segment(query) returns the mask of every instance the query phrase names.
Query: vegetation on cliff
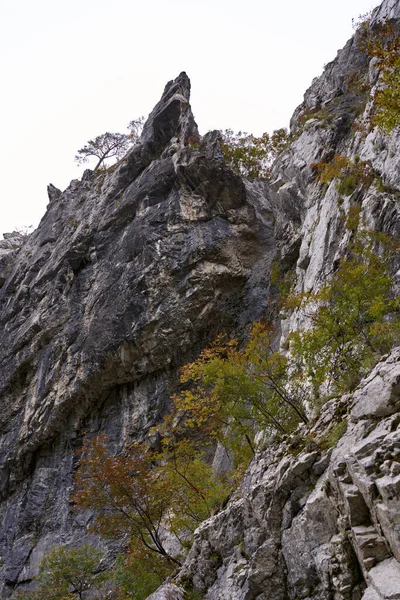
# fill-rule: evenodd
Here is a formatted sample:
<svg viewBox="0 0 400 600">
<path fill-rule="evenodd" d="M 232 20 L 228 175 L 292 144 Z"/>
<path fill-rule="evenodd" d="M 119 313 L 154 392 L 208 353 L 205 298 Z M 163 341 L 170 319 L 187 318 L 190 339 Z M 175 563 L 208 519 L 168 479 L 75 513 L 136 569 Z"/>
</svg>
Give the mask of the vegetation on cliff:
<svg viewBox="0 0 400 600">
<path fill-rule="evenodd" d="M 364 15 L 356 27 L 359 34 L 359 41 L 361 50 L 374 60 L 374 67 L 379 73 L 377 83 L 370 91 L 370 98 L 372 105 L 372 112 L 370 118 L 371 127 L 377 126 L 380 130 L 387 134 L 400 125 L 400 36 L 396 21 L 388 19 L 370 26 L 370 15 Z"/>
<path fill-rule="evenodd" d="M 236 341 L 221 336 L 193 362 L 183 367 L 181 374 L 182 391 L 173 397 L 171 410 L 161 425 L 153 429 L 153 437 L 159 440 L 157 452 L 147 444 L 136 445 L 120 456 L 112 456 L 107 449 L 107 440 L 101 436 L 86 441 L 82 451 L 75 482 L 77 490 L 74 497 L 77 507 L 96 511 L 95 531 L 101 535 L 119 537 L 124 534 L 130 539 L 130 553 L 118 563 L 118 576 L 122 582 L 133 572 L 146 574 L 145 594 L 160 583 L 160 572 L 164 576 L 178 565 L 196 527 L 216 510 L 235 486 L 257 447 L 257 434 L 261 431 L 268 435 L 282 435 L 292 432 L 300 421 L 308 422 L 306 407 L 318 406 L 327 398 L 353 389 L 372 366 L 400 337 L 399 298 L 395 296 L 390 266 L 399 250 L 398 243 L 386 236 L 361 229 L 329 281 L 317 291 L 300 294 L 289 291 L 281 302 L 281 309 L 286 312 L 300 309 L 307 314 L 309 326 L 290 335 L 286 354 L 273 347 L 274 329 L 270 326 L 255 324 L 245 347 L 241 349 Z M 218 443 L 225 451 L 232 465 L 222 473 L 214 473 L 209 463 L 209 454 Z M 167 548 L 172 535 L 182 548 L 173 555 Z M 125 589 L 121 597 L 144 598 L 138 590 L 130 597 Z"/>
<path fill-rule="evenodd" d="M 98 159 L 93 170 L 97 171 L 100 167 L 106 168 L 106 160 L 113 159 L 118 160 L 122 159 L 127 152 L 138 140 L 143 127 L 144 118 L 142 117 L 131 121 L 128 125 L 129 134 L 119 133 L 114 133 L 106 132 L 90 140 L 81 148 L 76 153 L 75 160 L 79 165 L 87 163 L 92 158 Z"/>
<path fill-rule="evenodd" d="M 224 504 L 258 447 L 269 439 L 289 434 L 328 398 L 354 389 L 365 374 L 400 338 L 400 302 L 395 290 L 392 265 L 399 253 L 399 244 L 387 236 L 368 231 L 360 221 L 360 206 L 355 205 L 347 212 L 345 228 L 353 234 L 353 240 L 327 280 L 318 290 L 297 293 L 280 277 L 279 266 L 274 273 L 275 281 L 283 292 L 279 307 L 285 317 L 299 310 L 308 324 L 288 337 L 284 352 L 279 349 L 278 334 L 272 323 L 255 323 L 244 346 L 222 335 L 181 371 L 181 391 L 171 399 L 171 410 L 162 423 L 151 432 L 151 442 L 131 446 L 115 457 L 109 452 L 107 437 L 101 436 L 86 439 L 79 453 L 73 500 L 78 510 L 89 510 L 95 513 L 93 531 L 104 537 L 125 538 L 127 553 L 119 557 L 112 575 L 119 599 L 142 600 L 181 564 L 195 528 Z M 34 600 L 82 597 L 87 589 L 104 583 L 99 575 L 101 555 L 91 548 L 82 557 L 78 550 L 54 549 L 42 562 L 38 590 L 30 595 Z M 372 96 L 374 106 L 370 123 L 388 133 L 399 125 L 399 42 L 389 23 L 385 23 L 378 36 L 365 27 L 365 51 L 376 60 L 380 73 L 379 83 Z M 233 171 L 245 177 L 268 179 L 271 160 L 285 148 L 289 136 L 283 129 L 260 138 L 228 130 L 223 133 L 223 149 L 226 162 Z M 377 176 L 369 164 L 337 154 L 332 160 L 312 164 L 320 183 L 328 184 L 336 179 L 338 194 L 351 195 L 357 188 L 368 187 Z M 221 472 L 212 468 L 210 458 L 218 446 L 227 456 L 226 468 Z M 110 155 L 101 151 L 97 168 Z M 94 152 L 89 148 L 78 151 L 84 156 Z M 81 569 L 76 576 L 76 561 Z"/>
<path fill-rule="evenodd" d="M 287 129 L 281 128 L 273 132 L 272 135 L 265 133 L 260 137 L 244 132 L 235 133 L 230 128 L 221 132 L 222 138 L 222 147 L 224 158 L 226 163 L 236 174 L 249 179 L 260 179 L 269 180 L 270 176 L 270 168 L 273 161 L 287 146 L 290 138 Z"/>
</svg>

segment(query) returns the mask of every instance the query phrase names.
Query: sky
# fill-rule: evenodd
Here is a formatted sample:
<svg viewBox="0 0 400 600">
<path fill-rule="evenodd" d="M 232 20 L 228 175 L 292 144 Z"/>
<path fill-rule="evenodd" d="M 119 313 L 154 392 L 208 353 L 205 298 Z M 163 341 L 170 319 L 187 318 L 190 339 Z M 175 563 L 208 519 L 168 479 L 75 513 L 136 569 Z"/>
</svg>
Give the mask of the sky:
<svg viewBox="0 0 400 600">
<path fill-rule="evenodd" d="M 0 0 L 0 72 L 1 90 L 0 123 L 2 142 L 0 146 L 0 233 L 37 225 L 46 211 L 48 183 L 65 190 L 71 180 L 80 177 L 85 167 L 78 167 L 74 161 L 75 152 L 90 139 L 106 131 L 125 132 L 129 121 L 142 115 L 146 117 L 159 99 L 166 83 L 185 70 L 192 82 L 191 105 L 201 133 L 214 129 L 230 128 L 260 134 L 288 125 L 294 109 L 301 103 L 304 92 L 352 35 L 352 20 L 376 6 L 380 0 L 336 0 L 332 2 L 311 0 L 146 0 Z"/>
</svg>

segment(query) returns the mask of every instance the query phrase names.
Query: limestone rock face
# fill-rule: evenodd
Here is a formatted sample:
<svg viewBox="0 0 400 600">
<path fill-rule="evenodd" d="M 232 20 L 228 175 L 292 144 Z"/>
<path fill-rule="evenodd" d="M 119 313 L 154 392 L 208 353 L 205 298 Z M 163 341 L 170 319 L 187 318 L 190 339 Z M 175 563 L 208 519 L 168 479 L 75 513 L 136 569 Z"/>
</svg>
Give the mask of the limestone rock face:
<svg viewBox="0 0 400 600">
<path fill-rule="evenodd" d="M 17 254 L 23 246 L 27 236 L 19 232 L 13 231 L 15 232 L 3 234 L 3 240 L 0 240 L 0 285 L 4 284 L 15 260 Z"/>
<path fill-rule="evenodd" d="M 224 165 L 218 132 L 209 133 L 193 148 L 189 140 L 199 135 L 189 103 L 190 81 L 184 72 L 168 85 L 144 127 L 142 139 L 119 164 L 107 171 L 86 171 L 81 181 L 73 181 L 62 194 L 49 185 L 50 204 L 42 222 L 19 250 L 20 240 L 10 236 L 0 243 L 1 279 L 0 416 L 0 544 L 1 550 L 0 583 L 4 597 L 17 585 L 31 580 L 43 555 L 55 543 L 77 543 L 87 536 L 87 518 L 75 515 L 69 500 L 73 482 L 74 450 L 80 446 L 85 431 L 106 433 L 114 450 L 141 438 L 161 416 L 177 383 L 177 368 L 194 356 L 222 330 L 239 333 L 262 314 L 268 301 L 269 265 L 275 252 L 272 209 L 259 203 L 257 193 L 247 193 L 244 182 Z"/>
<path fill-rule="evenodd" d="M 319 420 L 308 433 L 299 449 L 293 438 L 271 446 L 253 459 L 242 484 L 226 508 L 200 526 L 195 534 L 195 541 L 178 580 L 183 581 L 206 593 L 204 599 L 275 600 L 306 598 L 321 600 L 332 598 L 340 600 L 376 598 L 380 600 L 397 597 L 400 589 L 399 553 L 400 549 L 400 413 L 391 409 L 393 395 L 399 399 L 400 353 L 400 347 L 376 367 L 373 374 L 362 382 L 354 394 L 326 404 Z M 334 433 L 346 417 L 349 410 L 347 430 L 335 445 Z M 369 412 L 358 415 L 356 408 L 368 398 Z M 377 421 L 375 407 L 381 411 L 384 401 L 388 408 L 386 414 Z M 376 380 L 375 388 L 371 389 L 371 380 Z M 389 386 L 393 394 L 386 393 Z"/>
<path fill-rule="evenodd" d="M 259 454 L 250 466 L 243 484 L 225 509 L 201 525 L 195 534 L 195 542 L 177 581 L 198 589 L 207 600 L 263 600 L 311 598 L 317 600 L 380 600 L 399 597 L 400 489 L 399 485 L 400 355 L 398 349 L 384 359 L 360 385 L 353 395 L 328 403 L 314 429 L 297 433 L 311 441 L 300 451 L 289 442 L 274 446 Z M 307 91 L 303 103 L 294 113 L 291 126 L 295 139 L 274 163 L 271 182 L 262 192 L 260 202 L 268 202 L 275 214 L 275 236 L 280 264 L 294 272 L 297 292 L 317 290 L 334 270 L 354 236 L 356 227 L 350 226 L 348 219 L 355 207 L 360 213 L 359 227 L 368 227 L 400 238 L 400 192 L 399 131 L 385 137 L 376 130 L 364 134 L 371 108 L 357 83 L 365 80 L 375 86 L 377 76 L 374 64 L 360 49 L 357 33 Z M 339 192 L 337 179 L 322 190 L 311 167 L 312 163 L 331 160 L 335 154 L 347 156 L 354 162 L 362 160 L 374 170 L 375 178 L 371 185 L 361 185 L 347 193 Z M 379 20 L 400 18 L 400 1 L 386 0 L 372 15 L 371 25 Z M 283 340 L 290 331 L 307 325 L 307 316 L 298 311 L 281 323 Z M 335 442 L 342 420 L 347 418 L 347 431 L 339 441 Z M 393 268 L 399 290 L 400 272 Z"/>
<path fill-rule="evenodd" d="M 87 171 L 62 192 L 50 184 L 48 209 L 37 230 L 22 240 L 13 234 L 0 243 L 0 597 L 9 598 L 15 590 L 29 588 L 42 557 L 55 544 L 101 543 L 87 533 L 93 515 L 74 512 L 70 500 L 76 449 L 80 448 L 85 432 L 107 434 L 111 451 L 118 452 L 134 441 L 142 440 L 166 410 L 171 395 L 177 387 L 179 366 L 191 359 L 222 330 L 243 340 L 252 321 L 268 317 L 275 290 L 270 281 L 270 266 L 274 257 L 293 274 L 297 291 L 317 290 L 333 271 L 358 229 L 347 221 L 356 206 L 362 225 L 400 237 L 400 195 L 399 132 L 386 137 L 374 130 L 364 135 L 370 109 L 361 83 L 377 84 L 376 67 L 360 49 L 357 34 L 312 84 L 292 119 L 293 141 L 274 163 L 271 182 L 248 182 L 231 172 L 224 163 L 218 131 L 200 137 L 190 106 L 190 82 L 185 72 L 167 84 L 160 101 L 148 117 L 141 139 L 118 164 L 104 171 Z M 188 583 L 208 600 L 380 600 L 399 597 L 400 453 L 400 350 L 385 357 L 353 394 L 329 402 L 311 431 L 301 430 L 296 435 L 308 439 L 300 448 L 290 438 L 259 453 L 226 508 L 200 526 L 181 573 L 150 597 L 155 600 L 181 600 Z M 325 190 L 317 180 L 311 163 L 331 160 L 336 153 L 368 163 L 375 173 L 372 183 L 340 193 L 335 179 Z M 400 18 L 400 0 L 384 0 L 371 19 Z M 305 314 L 296 312 L 278 324 L 283 337 L 308 321 Z M 338 440 L 342 419 L 347 418 L 347 432 Z"/>
<path fill-rule="evenodd" d="M 148 597 L 148 600 L 184 600 L 184 595 L 182 590 L 175 585 L 171 584 L 166 584 Z"/>
</svg>

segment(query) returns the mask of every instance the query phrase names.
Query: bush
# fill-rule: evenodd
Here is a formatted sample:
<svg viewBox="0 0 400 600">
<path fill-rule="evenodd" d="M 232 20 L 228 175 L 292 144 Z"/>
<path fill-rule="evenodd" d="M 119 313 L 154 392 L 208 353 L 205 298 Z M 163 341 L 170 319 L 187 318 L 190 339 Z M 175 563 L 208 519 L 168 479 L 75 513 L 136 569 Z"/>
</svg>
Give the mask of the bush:
<svg viewBox="0 0 400 600">
<path fill-rule="evenodd" d="M 288 145 L 289 138 L 289 134 L 287 130 L 283 128 L 273 132 L 272 136 L 265 132 L 260 138 L 245 132 L 234 133 L 231 129 L 221 131 L 222 139 L 222 148 L 226 164 L 237 174 L 248 179 L 254 179 L 256 178 L 270 180 L 270 168 L 273 161 Z"/>
<path fill-rule="evenodd" d="M 40 571 L 37 577 L 38 587 L 34 592 L 27 592 L 21 593 L 16 597 L 31 600 L 69 600 L 77 597 L 82 600 L 89 590 L 93 591 L 104 582 L 105 576 L 100 573 L 100 562 L 103 556 L 103 552 L 87 544 L 83 544 L 80 548 L 67 548 L 63 546 L 55 547 L 45 555 L 40 565 Z"/>
<path fill-rule="evenodd" d="M 122 555 L 118 556 L 112 575 L 114 580 L 118 587 L 118 600 L 144 600 L 158 588 L 161 584 L 171 573 L 173 569 L 169 563 L 147 549 L 142 545 L 136 544 L 131 546 L 126 555 Z"/>
<path fill-rule="evenodd" d="M 312 322 L 308 329 L 298 331 L 291 336 L 291 351 L 302 376 L 309 380 L 317 397 L 323 385 L 328 390 L 338 393 L 353 389 L 376 361 L 400 339 L 400 301 L 394 292 L 394 282 L 390 272 L 391 259 L 399 253 L 399 244 L 387 236 L 364 231 L 358 235 L 351 247 L 348 256 L 342 260 L 332 277 L 318 292 L 290 298 L 289 304 L 300 306 Z"/>
<path fill-rule="evenodd" d="M 316 172 L 319 182 L 323 184 L 329 184 L 335 179 L 337 179 L 336 188 L 339 193 L 346 196 L 350 196 L 359 186 L 370 186 L 375 176 L 375 172 L 371 166 L 360 160 L 353 162 L 348 157 L 336 154 L 330 162 L 311 163 L 310 168 Z"/>
<path fill-rule="evenodd" d="M 371 128 L 376 126 L 385 133 L 389 133 L 400 125 L 400 34 L 396 20 L 386 20 L 371 27 L 368 19 L 358 24 L 359 40 L 360 48 L 370 57 L 376 59 L 376 66 L 380 73 L 377 88 L 370 92 L 370 98 L 373 103 L 373 110 L 370 119 Z"/>
</svg>

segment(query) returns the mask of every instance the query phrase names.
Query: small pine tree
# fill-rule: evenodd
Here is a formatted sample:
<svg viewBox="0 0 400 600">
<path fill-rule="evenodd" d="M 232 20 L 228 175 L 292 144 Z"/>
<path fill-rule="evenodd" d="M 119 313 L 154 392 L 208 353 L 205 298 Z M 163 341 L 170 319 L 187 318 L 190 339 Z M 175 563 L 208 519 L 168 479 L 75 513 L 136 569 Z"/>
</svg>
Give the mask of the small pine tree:
<svg viewBox="0 0 400 600">
<path fill-rule="evenodd" d="M 143 117 L 133 120 L 128 124 L 129 134 L 107 132 L 98 136 L 93 139 L 88 141 L 85 146 L 78 150 L 74 160 L 80 165 L 88 162 L 92 157 L 97 159 L 94 169 L 96 172 L 102 165 L 104 166 L 106 160 L 111 159 L 120 160 L 126 154 L 130 147 L 138 141 L 143 127 Z"/>
</svg>

